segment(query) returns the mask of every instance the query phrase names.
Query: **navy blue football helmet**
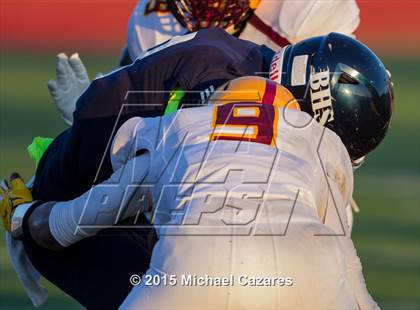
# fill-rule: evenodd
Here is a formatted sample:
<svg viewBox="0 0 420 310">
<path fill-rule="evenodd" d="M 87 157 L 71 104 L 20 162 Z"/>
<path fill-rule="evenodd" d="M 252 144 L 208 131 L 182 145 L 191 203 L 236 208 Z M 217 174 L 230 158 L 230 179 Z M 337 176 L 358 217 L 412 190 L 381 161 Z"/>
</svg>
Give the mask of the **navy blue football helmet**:
<svg viewBox="0 0 420 310">
<path fill-rule="evenodd" d="M 293 45 L 289 45 L 281 49 L 273 58 L 270 69 L 270 78 L 288 88 L 298 101 L 301 109 L 314 117 L 318 122 L 334 131 L 340 137 L 347 149 L 352 160 L 356 162 L 372 150 L 382 141 L 389 127 L 393 108 L 393 87 L 390 74 L 376 55 L 367 47 L 360 42 L 346 35 L 335 33 L 331 33 L 327 35 L 308 39 Z"/>
</svg>

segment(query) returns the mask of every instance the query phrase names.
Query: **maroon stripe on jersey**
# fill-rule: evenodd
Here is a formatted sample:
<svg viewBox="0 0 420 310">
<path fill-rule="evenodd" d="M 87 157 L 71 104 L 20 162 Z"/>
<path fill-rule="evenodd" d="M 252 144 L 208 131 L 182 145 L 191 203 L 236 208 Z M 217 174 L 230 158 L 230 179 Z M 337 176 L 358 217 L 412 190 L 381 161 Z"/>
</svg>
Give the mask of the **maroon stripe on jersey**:
<svg viewBox="0 0 420 310">
<path fill-rule="evenodd" d="M 273 82 L 269 80 L 266 81 L 266 86 L 263 98 L 262 99 L 262 103 L 264 104 L 268 104 L 272 105 L 274 103 L 276 92 L 276 84 Z"/>
</svg>

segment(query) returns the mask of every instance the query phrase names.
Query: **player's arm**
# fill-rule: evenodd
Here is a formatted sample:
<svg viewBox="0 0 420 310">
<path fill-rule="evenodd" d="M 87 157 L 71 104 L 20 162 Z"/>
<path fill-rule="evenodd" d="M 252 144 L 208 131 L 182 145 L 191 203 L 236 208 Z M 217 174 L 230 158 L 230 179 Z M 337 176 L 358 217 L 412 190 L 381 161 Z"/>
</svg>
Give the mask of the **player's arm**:
<svg viewBox="0 0 420 310">
<path fill-rule="evenodd" d="M 48 225 L 48 215 L 52 205 L 41 206 L 42 203 L 34 202 L 30 191 L 21 178 L 18 173 L 13 173 L 10 177 L 8 181 L 4 179 L 0 185 L 0 213 L 5 230 L 11 233 L 13 237 L 18 238 L 23 236 L 23 230 L 27 231 L 26 236 L 33 235 L 39 240 L 38 244 L 51 249 L 59 249 L 61 246 L 55 242 L 48 229 L 44 229 L 44 225 Z M 41 208 L 34 209 L 39 206 Z M 23 225 L 25 219 L 25 225 Z"/>
<path fill-rule="evenodd" d="M 139 156 L 133 158 L 112 174 L 110 178 L 104 182 L 93 187 L 88 191 L 75 199 L 63 202 L 51 202 L 31 201 L 31 197 L 25 200 L 19 199 L 18 202 L 25 202 L 21 204 L 10 205 L 9 212 L 2 212 L 3 222 L 9 221 L 10 225 L 5 227 L 16 238 L 27 238 L 40 246 L 53 250 L 59 250 L 96 233 L 102 229 L 116 224 L 120 221 L 133 216 L 140 212 L 147 211 L 147 199 L 138 199 L 145 193 L 140 185 L 148 170 L 150 156 L 146 150 Z M 30 193 L 20 178 L 19 187 L 10 188 L 13 197 L 17 197 L 22 190 Z M 2 194 L 2 207 L 6 201 L 13 202 L 16 198 L 6 197 Z M 14 180 L 12 184 L 18 182 Z"/>
<path fill-rule="evenodd" d="M 16 238 L 25 237 L 34 241 L 38 245 L 44 248 L 56 251 L 63 249 L 64 247 L 53 237 L 49 228 L 49 216 L 53 207 L 54 207 L 54 202 L 50 203 L 45 203 L 38 206 L 33 206 L 33 211 L 29 213 L 25 224 L 22 222 L 22 225 L 26 225 L 24 233 L 22 227 L 22 233 L 25 235 L 15 235 Z M 22 221 L 25 219 L 22 217 Z"/>
</svg>

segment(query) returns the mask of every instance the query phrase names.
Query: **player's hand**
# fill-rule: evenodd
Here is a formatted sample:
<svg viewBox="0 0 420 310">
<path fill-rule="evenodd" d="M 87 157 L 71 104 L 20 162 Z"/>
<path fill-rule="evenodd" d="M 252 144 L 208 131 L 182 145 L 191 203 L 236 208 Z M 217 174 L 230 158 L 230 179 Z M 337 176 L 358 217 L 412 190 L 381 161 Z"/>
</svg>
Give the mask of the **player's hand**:
<svg viewBox="0 0 420 310">
<path fill-rule="evenodd" d="M 53 98 L 62 118 L 67 124 L 71 126 L 73 122 L 73 112 L 75 111 L 77 99 L 86 90 L 90 83 L 87 71 L 78 54 L 76 53 L 69 58 L 66 54 L 62 53 L 57 55 L 56 72 L 56 80 L 50 80 L 48 83 L 48 88 L 50 93 Z"/>
<path fill-rule="evenodd" d="M 11 219 L 12 214 L 14 209 L 19 205 L 25 203 L 32 202 L 33 200 L 32 195 L 30 191 L 26 186 L 19 174 L 14 173 L 9 177 L 9 182 L 4 179 L 0 185 L 0 215 L 2 219 L 4 228 L 8 231 L 10 231 Z"/>
</svg>

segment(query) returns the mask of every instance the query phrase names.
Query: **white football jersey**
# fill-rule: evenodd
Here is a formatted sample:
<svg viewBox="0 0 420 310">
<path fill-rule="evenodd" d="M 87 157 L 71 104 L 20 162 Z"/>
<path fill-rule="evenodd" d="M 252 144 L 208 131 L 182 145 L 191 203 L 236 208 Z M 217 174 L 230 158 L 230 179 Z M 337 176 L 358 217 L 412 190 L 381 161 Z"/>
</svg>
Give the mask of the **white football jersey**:
<svg viewBox="0 0 420 310">
<path fill-rule="evenodd" d="M 50 232 L 61 245 L 68 246 L 110 225 L 150 209 L 159 239 L 154 247 L 150 265 L 140 285 L 134 287 L 122 305 L 122 309 L 319 309 L 377 309 L 376 305 L 366 289 L 361 264 L 346 228 L 345 207 L 351 197 L 353 179 L 350 159 L 344 146 L 335 133 L 317 123 L 305 112 L 283 109 L 272 105 L 244 102 L 182 109 L 173 114 L 154 118 L 131 118 L 120 127 L 111 145 L 111 160 L 115 172 L 110 178 L 74 200 L 54 203 L 49 219 Z M 269 279 L 268 286 L 248 283 L 249 279 Z M 164 282 L 148 284 L 148 279 L 160 279 Z M 228 283 L 219 285 L 222 278 L 227 278 Z"/>
<path fill-rule="evenodd" d="M 120 128 L 114 140 L 111 157 L 115 171 L 140 150 L 149 152 L 151 158 L 148 173 L 143 184 L 150 190 L 155 210 L 154 224 L 159 225 L 171 222 L 181 225 L 180 221 L 189 221 L 185 217 L 187 212 L 193 212 L 191 205 L 200 204 L 211 198 L 253 202 L 284 200 L 297 201 L 312 208 L 320 221 L 325 221 L 325 211 L 329 195 L 329 182 L 334 182 L 340 193 L 342 202 L 346 203 L 351 197 L 353 180 L 350 158 L 339 137 L 332 131 L 318 124 L 306 113 L 293 110 L 285 110 L 271 105 L 243 103 L 183 109 L 172 115 L 154 118 L 135 118 L 128 121 Z M 121 152 L 122 148 L 130 151 Z"/>
<path fill-rule="evenodd" d="M 345 218 L 341 226 L 328 218 L 336 211 L 344 216 L 345 204 L 350 199 L 353 181 L 350 158 L 344 146 L 336 134 L 315 122 L 308 114 L 295 110 L 286 110 L 268 104 L 246 103 L 229 103 L 222 105 L 183 109 L 172 115 L 153 118 L 132 118 L 121 127 L 114 140 L 111 154 L 114 170 L 129 166 L 134 171 L 144 170 L 143 157 L 149 160 L 148 172 L 142 182 L 142 188 L 150 194 L 154 208 L 152 220 L 160 237 L 154 248 L 150 264 L 141 284 L 133 288 L 120 308 L 126 309 L 246 309 L 376 309 L 376 305 L 367 290 L 361 271 L 361 264 L 348 233 L 344 230 Z M 244 277 L 271 278 L 280 276 L 290 277 L 290 287 L 271 285 L 258 287 L 240 282 Z M 150 286 L 147 281 L 156 278 L 173 281 Z M 128 159 L 140 162 L 137 167 L 126 163 Z M 229 278 L 227 284 L 217 284 L 220 278 Z M 336 208 L 330 205 L 332 199 Z"/>
<path fill-rule="evenodd" d="M 332 1 L 316 0 L 262 0 L 254 13 L 266 26 L 292 43 L 314 36 L 327 34 L 331 32 L 339 32 L 349 35 L 353 34 L 359 24 L 359 9 L 355 0 L 336 0 Z M 129 54 L 132 60 L 136 59 L 140 53 L 168 40 L 174 36 L 188 33 L 170 12 L 166 11 L 162 0 L 140 1 L 131 16 L 128 26 L 128 39 L 127 46 Z M 281 47 L 275 43 L 266 35 L 258 30 L 253 24 L 247 23 L 239 38 L 260 44 L 264 44 L 277 51 Z"/>
</svg>

